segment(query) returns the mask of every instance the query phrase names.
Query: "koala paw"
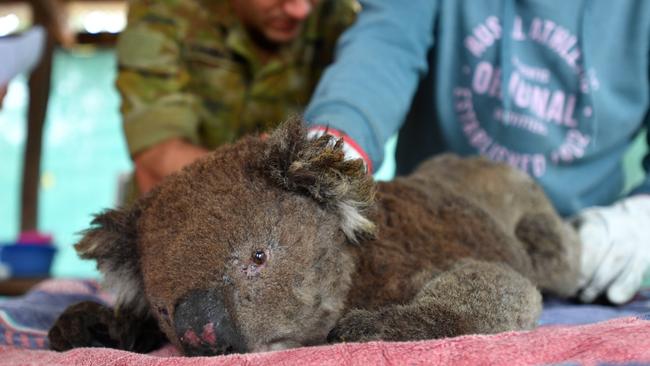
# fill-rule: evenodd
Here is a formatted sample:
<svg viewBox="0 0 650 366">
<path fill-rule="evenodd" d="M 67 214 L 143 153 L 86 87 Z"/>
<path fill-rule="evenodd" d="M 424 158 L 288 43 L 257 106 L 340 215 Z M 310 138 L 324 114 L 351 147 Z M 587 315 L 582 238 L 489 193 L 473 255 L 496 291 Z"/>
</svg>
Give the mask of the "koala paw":
<svg viewBox="0 0 650 366">
<path fill-rule="evenodd" d="M 109 332 L 109 325 L 113 318 L 113 314 L 111 309 L 101 304 L 89 301 L 85 301 L 68 307 L 59 317 L 48 333 L 50 348 L 57 351 L 63 351 L 79 347 L 108 347 L 115 348 L 117 345 L 117 341 L 111 338 Z"/>
<path fill-rule="evenodd" d="M 351 311 L 338 321 L 335 327 L 328 333 L 327 341 L 331 343 L 342 342 L 365 342 L 383 339 L 384 328 L 377 313 L 372 312 L 365 310 L 356 309 Z"/>
<path fill-rule="evenodd" d="M 158 348 L 166 341 L 166 337 L 159 328 L 156 320 L 150 316 L 138 316 L 125 310 L 118 314 L 111 308 L 95 302 L 86 301 L 68 307 L 59 317 L 48 333 L 50 348 L 57 351 L 63 351 L 80 347 L 102 347 L 113 348 L 142 353 L 146 353 Z"/>
</svg>

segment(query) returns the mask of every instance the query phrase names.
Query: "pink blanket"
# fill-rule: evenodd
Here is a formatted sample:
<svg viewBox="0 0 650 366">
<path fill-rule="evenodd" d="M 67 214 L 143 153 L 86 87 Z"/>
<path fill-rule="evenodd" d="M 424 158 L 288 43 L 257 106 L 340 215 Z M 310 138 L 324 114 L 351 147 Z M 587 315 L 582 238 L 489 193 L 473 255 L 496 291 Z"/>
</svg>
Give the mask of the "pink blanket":
<svg viewBox="0 0 650 366">
<path fill-rule="evenodd" d="M 48 346 L 47 331 L 61 311 L 72 303 L 88 300 L 110 304 L 113 298 L 94 281 L 56 279 L 43 282 L 24 296 L 0 300 L 0 365 L 200 365 L 251 364 L 287 365 L 368 364 L 545 364 L 570 363 L 593 364 L 631 362 L 650 362 L 650 288 L 640 292 L 631 303 L 618 308 L 596 305 L 581 305 L 547 300 L 540 324 L 546 325 L 534 331 L 505 333 L 489 336 L 469 336 L 433 341 L 398 343 L 381 342 L 364 344 L 347 344 L 297 349 L 280 352 L 205 358 L 182 358 L 171 345 L 148 355 L 144 355 L 107 349 L 79 349 L 64 353 L 44 351 Z M 605 322 L 600 320 L 615 318 Z"/>
<path fill-rule="evenodd" d="M 590 365 L 605 363 L 650 362 L 650 317 L 627 317 L 594 324 L 578 326 L 545 326 L 529 332 L 510 332 L 487 336 L 467 336 L 431 341 L 396 343 L 380 342 L 361 344 L 345 344 L 297 349 L 267 353 L 196 358 L 179 357 L 175 350 L 169 346 L 149 355 L 144 355 L 102 348 L 92 349 L 86 348 L 60 353 L 49 351 L 20 349 L 7 346 L 0 346 L 0 365 L 156 365 L 160 366 L 253 364 L 260 365 L 391 365 L 395 364 L 426 365 L 448 364 L 461 365 L 513 365 L 575 363 Z"/>
</svg>

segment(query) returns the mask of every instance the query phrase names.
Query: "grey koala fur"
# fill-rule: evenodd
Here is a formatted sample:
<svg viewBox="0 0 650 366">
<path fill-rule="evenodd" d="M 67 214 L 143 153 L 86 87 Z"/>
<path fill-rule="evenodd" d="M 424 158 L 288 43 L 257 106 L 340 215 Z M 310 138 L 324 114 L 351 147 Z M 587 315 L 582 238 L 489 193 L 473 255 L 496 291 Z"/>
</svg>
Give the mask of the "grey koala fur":
<svg viewBox="0 0 650 366">
<path fill-rule="evenodd" d="M 76 248 L 83 258 L 95 259 L 109 286 L 118 294 L 114 310 L 92 302 L 74 305 L 63 313 L 49 332 L 52 348 L 60 350 L 89 345 L 109 346 L 145 352 L 166 338 L 189 356 L 272 350 L 340 341 L 413 340 L 533 328 L 541 311 L 540 290 L 568 297 L 576 291 L 579 245 L 575 232 L 560 219 L 541 190 L 528 176 L 511 168 L 479 158 L 462 159 L 448 154 L 425 161 L 412 175 L 374 184 L 360 161 L 345 161 L 341 141 L 326 135 L 310 140 L 299 118 L 286 122 L 268 138 L 248 137 L 222 148 L 171 176 L 135 205 L 99 214 Z"/>
</svg>

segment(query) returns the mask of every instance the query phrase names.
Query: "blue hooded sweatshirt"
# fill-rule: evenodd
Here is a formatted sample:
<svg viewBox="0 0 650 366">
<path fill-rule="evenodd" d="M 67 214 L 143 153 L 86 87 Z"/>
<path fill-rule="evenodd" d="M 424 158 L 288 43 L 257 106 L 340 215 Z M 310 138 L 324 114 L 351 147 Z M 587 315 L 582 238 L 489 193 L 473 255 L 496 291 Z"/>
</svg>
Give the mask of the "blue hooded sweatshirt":
<svg viewBox="0 0 650 366">
<path fill-rule="evenodd" d="M 363 9 L 355 25 L 344 34 L 339 42 L 336 61 L 325 73 L 306 112 L 306 118 L 311 124 L 328 126 L 346 133 L 368 154 L 374 167 L 381 164 L 385 140 L 400 130 L 396 156 L 399 174 L 407 173 L 426 157 L 448 150 L 463 155 L 482 155 L 496 161 L 505 162 L 526 172 L 540 183 L 561 214 L 570 215 L 585 207 L 610 204 L 620 197 L 623 185 L 622 157 L 635 137 L 649 123 L 650 85 L 650 0 L 367 0 L 361 2 Z M 650 176 L 644 182 L 633 193 L 650 192 Z M 650 168 L 650 160 L 647 156 L 644 163 L 646 171 Z"/>
</svg>

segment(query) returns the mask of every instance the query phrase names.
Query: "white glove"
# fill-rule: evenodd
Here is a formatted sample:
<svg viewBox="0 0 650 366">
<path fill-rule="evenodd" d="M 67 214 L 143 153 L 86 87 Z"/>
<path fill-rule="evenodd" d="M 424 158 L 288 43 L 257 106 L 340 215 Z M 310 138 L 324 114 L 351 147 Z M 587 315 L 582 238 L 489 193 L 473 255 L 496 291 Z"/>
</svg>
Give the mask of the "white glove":
<svg viewBox="0 0 650 366">
<path fill-rule="evenodd" d="M 603 292 L 612 303 L 621 304 L 630 300 L 640 288 L 645 273 L 650 267 L 650 195 L 640 195 L 627 198 L 611 206 L 590 208 L 581 212 L 574 221 L 582 243 L 582 251 L 579 288 L 581 288 L 580 301 L 591 302 Z"/>
</svg>

